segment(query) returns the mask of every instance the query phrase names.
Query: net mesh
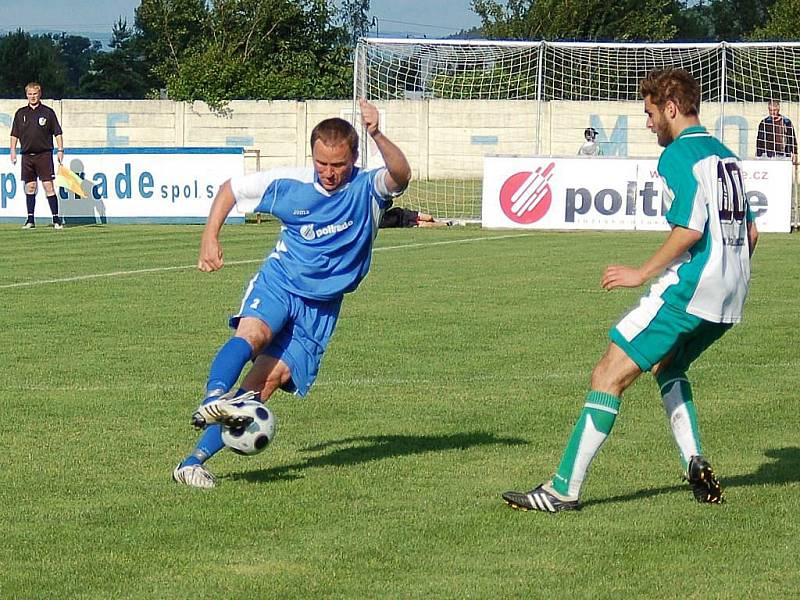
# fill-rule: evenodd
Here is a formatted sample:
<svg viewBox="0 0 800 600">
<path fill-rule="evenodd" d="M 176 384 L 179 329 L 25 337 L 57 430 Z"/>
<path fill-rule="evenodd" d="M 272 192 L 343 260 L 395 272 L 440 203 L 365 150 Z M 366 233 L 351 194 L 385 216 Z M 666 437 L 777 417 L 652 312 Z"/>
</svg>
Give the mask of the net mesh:
<svg viewBox="0 0 800 600">
<path fill-rule="evenodd" d="M 742 157 L 755 157 L 755 130 L 769 99 L 781 100 L 781 113 L 796 122 L 800 108 L 800 44 L 620 44 L 404 40 L 368 39 L 359 42 L 355 59 L 354 97 L 379 102 L 386 114 L 385 128 L 410 157 L 416 178 L 404 201 L 409 207 L 441 217 L 479 220 L 483 156 L 492 155 L 531 155 L 574 156 L 583 139 L 584 128 L 595 127 L 602 153 L 607 156 L 656 157 L 660 150 L 645 127 L 638 84 L 653 68 L 682 67 L 694 75 L 701 85 L 702 121 Z M 378 153 L 364 145 L 361 159 L 370 167 L 381 161 Z"/>
</svg>

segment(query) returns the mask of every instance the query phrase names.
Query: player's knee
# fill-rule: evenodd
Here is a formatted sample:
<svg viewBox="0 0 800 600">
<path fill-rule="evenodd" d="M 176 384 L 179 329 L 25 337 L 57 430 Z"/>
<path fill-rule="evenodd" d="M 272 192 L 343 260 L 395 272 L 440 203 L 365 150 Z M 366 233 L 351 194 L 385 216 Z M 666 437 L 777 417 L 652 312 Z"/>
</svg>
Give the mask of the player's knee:
<svg viewBox="0 0 800 600">
<path fill-rule="evenodd" d="M 603 392 L 619 397 L 622 393 L 636 378 L 635 374 L 613 368 L 601 362 L 596 366 L 591 375 L 590 384 L 592 390 Z"/>
<path fill-rule="evenodd" d="M 258 354 L 272 339 L 272 333 L 268 325 L 262 321 L 258 319 L 250 317 L 245 317 L 240 320 L 236 330 L 236 336 L 244 339 L 250 344 L 253 349 L 254 354 Z"/>
<path fill-rule="evenodd" d="M 590 389 L 616 395 L 618 395 L 620 386 L 616 380 L 602 364 L 598 364 L 592 372 L 590 379 Z"/>
</svg>

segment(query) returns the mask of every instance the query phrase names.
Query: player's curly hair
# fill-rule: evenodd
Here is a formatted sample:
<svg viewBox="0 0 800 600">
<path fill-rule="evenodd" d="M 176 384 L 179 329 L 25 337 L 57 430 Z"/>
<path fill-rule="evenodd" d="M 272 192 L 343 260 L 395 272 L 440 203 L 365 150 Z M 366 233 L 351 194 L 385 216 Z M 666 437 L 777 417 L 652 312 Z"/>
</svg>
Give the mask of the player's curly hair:
<svg viewBox="0 0 800 600">
<path fill-rule="evenodd" d="M 320 140 L 325 146 L 332 147 L 345 143 L 350 147 L 352 156 L 354 159 L 358 156 L 359 142 L 359 137 L 354 127 L 346 120 L 339 118 L 330 118 L 322 121 L 315 126 L 312 131 L 310 140 L 312 151 L 316 141 Z"/>
<path fill-rule="evenodd" d="M 653 69 L 640 84 L 640 93 L 643 98 L 650 97 L 650 101 L 660 109 L 664 107 L 667 101 L 672 101 L 677 107 L 681 114 L 691 116 L 699 115 L 700 99 L 700 87 L 696 79 L 685 69 L 677 68 Z"/>
</svg>

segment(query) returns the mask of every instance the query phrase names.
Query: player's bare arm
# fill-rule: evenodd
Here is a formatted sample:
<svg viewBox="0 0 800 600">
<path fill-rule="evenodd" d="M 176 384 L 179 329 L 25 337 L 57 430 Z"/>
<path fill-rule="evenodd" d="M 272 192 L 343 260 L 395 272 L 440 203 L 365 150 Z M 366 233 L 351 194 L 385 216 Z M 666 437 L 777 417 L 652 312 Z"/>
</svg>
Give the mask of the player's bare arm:
<svg viewBox="0 0 800 600">
<path fill-rule="evenodd" d="M 749 254 L 752 258 L 759 236 L 755 221 L 751 221 L 747 223 L 747 232 L 749 244 Z"/>
<path fill-rule="evenodd" d="M 59 164 L 63 164 L 64 152 L 64 148 L 63 135 L 57 135 L 55 137 L 57 148 L 57 159 Z"/>
<path fill-rule="evenodd" d="M 696 243 L 702 236 L 702 232 L 676 226 L 662 245 L 644 264 L 637 268 L 621 265 L 612 265 L 606 268 L 601 283 L 602 287 L 606 290 L 610 290 L 620 287 L 638 287 L 642 285 L 655 275 L 659 274 L 669 265 Z"/>
<path fill-rule="evenodd" d="M 12 136 L 10 138 L 10 159 L 12 164 L 16 164 L 17 156 L 16 149 L 18 141 L 18 137 Z"/>
<path fill-rule="evenodd" d="M 403 152 L 379 130 L 379 114 L 377 108 L 363 99 L 359 100 L 363 124 L 376 144 L 384 160 L 387 170 L 387 175 L 385 182 L 387 189 L 391 192 L 399 192 L 406 188 L 411 178 L 411 168 Z"/>
<path fill-rule="evenodd" d="M 235 204 L 235 198 L 232 191 L 230 180 L 226 180 L 221 186 L 212 204 L 207 222 L 202 235 L 197 268 L 202 271 L 209 272 L 221 269 L 224 263 L 222 250 L 219 240 L 219 233 L 225 220 Z"/>
</svg>

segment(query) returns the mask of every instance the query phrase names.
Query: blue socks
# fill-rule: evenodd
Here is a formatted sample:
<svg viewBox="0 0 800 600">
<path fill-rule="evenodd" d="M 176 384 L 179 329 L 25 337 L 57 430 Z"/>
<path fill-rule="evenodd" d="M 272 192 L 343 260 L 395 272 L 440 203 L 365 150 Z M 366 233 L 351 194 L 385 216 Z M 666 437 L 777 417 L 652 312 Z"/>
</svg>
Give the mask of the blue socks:
<svg viewBox="0 0 800 600">
<path fill-rule="evenodd" d="M 206 428 L 196 445 L 194 450 L 181 462 L 181 466 L 197 464 L 203 464 L 213 456 L 225 447 L 222 437 L 222 426 L 217 423 Z M 244 388 L 239 388 L 236 393 L 237 396 L 245 392 Z M 204 404 L 215 399 L 217 397 L 212 397 L 205 400 Z"/>
<path fill-rule="evenodd" d="M 206 396 L 203 405 L 217 398 L 222 393 L 229 391 L 238 380 L 244 367 L 251 358 L 253 350 L 249 343 L 241 337 L 231 337 L 220 349 L 212 362 L 206 387 Z M 221 425 L 215 424 L 206 428 L 193 451 L 182 461 L 181 466 L 205 463 L 209 459 L 215 454 L 224 448 Z"/>
<path fill-rule="evenodd" d="M 182 461 L 181 466 L 197 464 L 203 464 L 215 454 L 224 448 L 224 444 L 222 438 L 222 427 L 217 423 L 206 428 L 192 453 L 190 454 Z"/>
<path fill-rule="evenodd" d="M 212 362 L 206 387 L 207 394 L 220 389 L 224 393 L 230 390 L 238 380 L 244 367 L 252 357 L 253 349 L 247 341 L 238 337 L 231 337 L 220 349 Z"/>
</svg>

